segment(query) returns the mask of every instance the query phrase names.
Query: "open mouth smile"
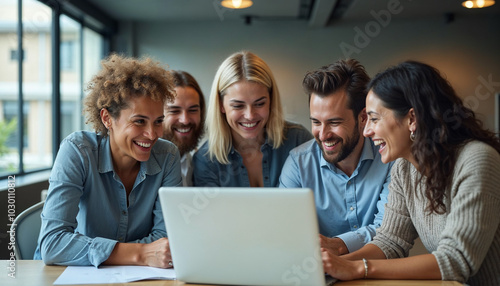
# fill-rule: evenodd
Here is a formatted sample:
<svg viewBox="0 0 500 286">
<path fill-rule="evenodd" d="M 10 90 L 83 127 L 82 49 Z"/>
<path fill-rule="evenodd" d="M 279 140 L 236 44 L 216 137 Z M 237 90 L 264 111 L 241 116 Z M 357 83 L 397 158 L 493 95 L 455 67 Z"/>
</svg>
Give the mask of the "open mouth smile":
<svg viewBox="0 0 500 286">
<path fill-rule="evenodd" d="M 141 147 L 146 148 L 150 148 L 152 144 L 153 143 L 142 142 L 134 141 L 135 144 Z"/>
<path fill-rule="evenodd" d="M 379 150 L 379 154 L 380 153 L 384 150 L 386 146 L 386 142 L 385 141 L 380 139 L 375 139 L 377 140 L 373 140 L 375 146 L 380 146 Z"/>
<path fill-rule="evenodd" d="M 174 128 L 174 130 L 180 133 L 188 133 L 193 129 L 190 127 L 186 127 L 184 128 Z"/>
<path fill-rule="evenodd" d="M 239 123 L 239 124 L 246 128 L 253 128 L 259 123 L 257 122 L 244 122 Z"/>
</svg>

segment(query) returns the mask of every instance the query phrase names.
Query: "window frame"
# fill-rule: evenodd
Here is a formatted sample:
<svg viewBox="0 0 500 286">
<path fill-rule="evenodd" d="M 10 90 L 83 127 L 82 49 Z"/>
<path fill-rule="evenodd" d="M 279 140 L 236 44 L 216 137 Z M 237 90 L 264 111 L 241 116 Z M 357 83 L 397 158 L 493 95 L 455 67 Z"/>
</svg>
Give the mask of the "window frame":
<svg viewBox="0 0 500 286">
<path fill-rule="evenodd" d="M 60 19 L 62 15 L 68 16 L 80 24 L 79 30 L 80 36 L 80 43 L 79 47 L 83 52 L 83 47 L 85 39 L 82 35 L 85 28 L 92 30 L 102 36 L 103 41 L 102 46 L 102 57 L 106 56 L 111 50 L 110 46 L 111 38 L 117 31 L 117 24 L 114 19 L 89 3 L 73 0 L 36 0 L 46 5 L 52 10 L 51 29 L 51 46 L 52 89 L 51 104 L 52 126 L 52 163 L 50 167 L 35 169 L 25 170 L 24 165 L 24 117 L 19 115 L 16 129 L 18 134 L 18 141 L 17 148 L 19 159 L 19 164 L 16 172 L 6 175 L 0 176 L 0 180 L 6 179 L 10 176 L 20 176 L 34 173 L 42 171 L 50 170 L 59 149 L 59 145 L 62 140 L 61 135 L 62 131 L 61 120 L 62 107 L 61 102 L 61 91 L 60 87 L 61 81 L 61 26 Z M 17 59 L 13 60 L 18 63 L 18 97 L 17 114 L 23 115 L 24 104 L 23 75 L 23 60 L 24 52 L 23 37 L 24 33 L 23 26 L 23 4 L 24 0 L 17 0 L 17 6 L 18 10 L 17 17 L 17 51 L 22 51 L 21 53 L 17 52 Z M 77 61 L 80 61 L 80 99 L 84 96 L 83 69 L 84 53 L 81 52 Z"/>
</svg>

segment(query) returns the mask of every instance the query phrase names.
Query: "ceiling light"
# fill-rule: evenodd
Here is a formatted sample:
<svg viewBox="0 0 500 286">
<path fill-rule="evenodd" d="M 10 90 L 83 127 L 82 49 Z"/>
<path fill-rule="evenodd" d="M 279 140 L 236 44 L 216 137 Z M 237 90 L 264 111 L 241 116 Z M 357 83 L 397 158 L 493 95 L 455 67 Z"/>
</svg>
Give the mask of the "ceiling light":
<svg viewBox="0 0 500 286">
<path fill-rule="evenodd" d="M 482 8 L 491 6 L 495 4 L 495 1 L 493 0 L 468 0 L 470 1 L 466 1 L 462 2 L 462 6 L 466 7 L 467 8 Z"/>
<path fill-rule="evenodd" d="M 253 2 L 250 0 L 223 0 L 221 3 L 221 5 L 227 8 L 234 9 L 241 9 L 249 7 L 253 5 Z"/>
</svg>

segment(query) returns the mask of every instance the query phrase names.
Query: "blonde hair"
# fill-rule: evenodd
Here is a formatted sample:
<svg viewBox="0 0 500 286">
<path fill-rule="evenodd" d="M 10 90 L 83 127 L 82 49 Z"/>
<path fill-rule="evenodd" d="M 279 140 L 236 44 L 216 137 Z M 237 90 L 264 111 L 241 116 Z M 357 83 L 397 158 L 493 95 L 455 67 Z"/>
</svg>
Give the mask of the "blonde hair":
<svg viewBox="0 0 500 286">
<path fill-rule="evenodd" d="M 129 98 L 134 97 L 147 96 L 163 105 L 167 101 L 174 101 L 175 94 L 172 75 L 158 63 L 149 58 L 138 59 L 125 57 L 117 54 L 113 54 L 101 61 L 102 68 L 100 72 L 92 78 L 88 85 L 87 89 L 89 93 L 84 100 L 84 112 L 87 118 L 86 123 L 90 123 L 96 132 L 101 134 L 107 137 L 107 130 L 102 121 L 100 115 L 101 109 L 106 108 L 110 114 L 112 118 L 119 118 L 121 110 L 128 107 Z"/>
<path fill-rule="evenodd" d="M 269 141 L 273 143 L 273 148 L 278 148 L 283 143 L 284 137 L 284 129 L 285 123 L 278 89 L 273 75 L 269 67 L 263 60 L 253 53 L 246 51 L 242 51 L 230 55 L 220 66 L 216 74 L 210 93 L 206 122 L 208 138 L 208 154 L 211 160 L 215 159 L 222 164 L 229 164 L 228 155 L 232 145 L 232 140 L 231 129 L 225 117 L 221 110 L 223 99 L 228 87 L 237 82 L 242 81 L 250 81 L 262 84 L 268 88 L 270 99 L 270 112 L 265 131 Z"/>
</svg>

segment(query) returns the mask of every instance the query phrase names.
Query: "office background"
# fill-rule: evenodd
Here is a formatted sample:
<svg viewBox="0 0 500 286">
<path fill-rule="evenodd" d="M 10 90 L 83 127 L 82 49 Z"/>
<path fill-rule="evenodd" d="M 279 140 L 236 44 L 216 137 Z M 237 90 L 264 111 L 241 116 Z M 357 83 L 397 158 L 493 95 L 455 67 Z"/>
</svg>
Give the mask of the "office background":
<svg viewBox="0 0 500 286">
<path fill-rule="evenodd" d="M 131 56 L 150 56 L 171 68 L 188 71 L 198 80 L 207 99 L 215 72 L 222 61 L 233 52 L 244 50 L 255 52 L 269 64 L 277 80 L 287 119 L 300 123 L 310 129 L 307 97 L 302 90 L 301 82 L 305 72 L 347 57 L 356 58 L 364 65 L 371 76 L 389 66 L 408 59 L 424 61 L 436 67 L 445 74 L 458 93 L 484 122 L 487 129 L 495 129 L 495 94 L 500 92 L 500 56 L 498 49 L 500 42 L 500 3 L 481 10 L 469 10 L 462 7 L 459 0 L 432 1 L 386 0 L 327 1 L 321 0 L 254 0 L 254 6 L 243 11 L 233 11 L 220 7 L 218 1 L 206 0 L 172 0 L 46 1 L 24 0 L 20 2 L 37 2 L 37 9 L 60 7 L 72 17 L 61 15 L 61 25 L 73 21 L 81 25 L 99 47 L 97 52 L 90 53 L 83 43 L 72 46 L 69 35 L 61 36 L 58 68 L 47 69 L 48 77 L 54 81 L 53 70 L 59 68 L 61 85 L 48 90 L 44 102 L 46 116 L 41 120 L 32 120 L 33 128 L 26 124 L 25 129 L 36 130 L 46 128 L 47 132 L 60 134 L 57 140 L 51 134 L 35 154 L 44 158 L 44 171 L 37 172 L 35 167 L 30 175 L 6 171 L 5 175 L 16 175 L 16 213 L 40 200 L 40 191 L 47 187 L 48 172 L 59 140 L 72 131 L 85 128 L 78 106 L 86 81 L 98 68 L 98 59 L 113 50 Z M 8 259 L 7 210 L 7 180 L 3 180 L 0 188 L 0 259 Z M 31 135 L 24 129 L 27 135 L 23 147 L 26 154 L 24 161 L 29 158 L 29 144 L 40 145 L 39 135 Z M 70 65 L 62 60 L 69 56 L 80 60 L 75 62 L 77 75 L 72 78 Z M 24 79 L 40 71 L 40 67 L 24 68 Z M 68 87 L 68 81 L 76 82 L 74 95 L 62 86 Z M 12 48 L 2 53 L 1 57 L 17 57 Z M 58 32 L 48 26 L 44 33 L 49 36 Z M 54 106 L 54 89 L 59 95 L 60 104 Z M 13 110 L 4 106 L 0 116 Z M 92 57 L 92 64 L 84 65 L 86 57 Z M 0 83 L 5 81 L 7 75 L 0 73 Z M 30 51 L 26 51 L 25 62 L 31 59 Z M 0 21 L 8 16 L 0 11 Z M 0 99 L 7 94 L 0 89 Z M 0 0 L 0 4 L 17 1 Z M 49 47 L 47 53 L 49 59 L 52 51 Z M 81 39 L 85 39 L 85 32 L 81 32 Z M 59 124 L 52 123 L 59 116 Z M 29 50 L 26 42 L 23 48 Z"/>
</svg>

